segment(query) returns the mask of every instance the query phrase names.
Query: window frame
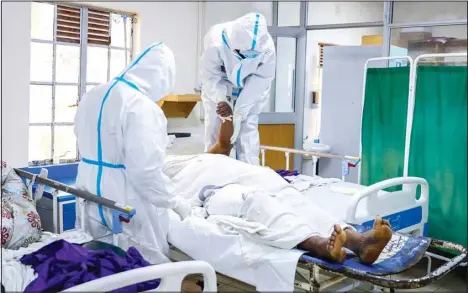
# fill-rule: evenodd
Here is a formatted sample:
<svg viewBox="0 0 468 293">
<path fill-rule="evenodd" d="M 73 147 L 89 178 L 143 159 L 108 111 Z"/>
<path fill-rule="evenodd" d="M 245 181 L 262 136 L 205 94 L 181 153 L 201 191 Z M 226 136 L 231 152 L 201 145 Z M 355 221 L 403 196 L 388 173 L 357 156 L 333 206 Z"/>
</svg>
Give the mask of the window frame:
<svg viewBox="0 0 468 293">
<path fill-rule="evenodd" d="M 53 5 L 54 9 L 53 26 L 53 36 L 52 40 L 36 39 L 31 36 L 30 44 L 37 43 L 52 44 L 52 78 L 50 82 L 36 81 L 30 79 L 29 86 L 37 85 L 38 86 L 51 86 L 52 93 L 51 98 L 52 109 L 51 116 L 51 122 L 29 122 L 29 129 L 31 132 L 31 127 L 40 126 L 46 126 L 50 127 L 51 134 L 50 139 L 50 158 L 46 159 L 36 160 L 33 158 L 28 158 L 29 165 L 35 165 L 52 164 L 56 156 L 54 147 L 55 141 L 55 126 L 74 126 L 75 122 L 57 122 L 55 118 L 56 102 L 56 86 L 76 86 L 78 91 L 77 94 L 77 104 L 81 99 L 81 97 L 85 94 L 87 86 L 95 86 L 101 84 L 94 82 L 87 82 L 86 72 L 87 70 L 87 60 L 88 46 L 104 48 L 108 49 L 107 60 L 107 82 L 110 78 L 111 56 L 111 50 L 125 51 L 125 62 L 127 67 L 133 59 L 134 51 L 134 35 L 135 25 L 137 18 L 137 14 L 95 7 L 89 8 L 85 6 L 45 2 L 44 4 Z M 124 22 L 124 28 L 125 34 L 123 47 L 113 46 L 110 42 L 109 45 L 88 44 L 88 9 L 101 11 L 109 13 L 110 20 L 109 25 L 109 33 L 112 34 L 112 24 L 114 21 L 114 15 L 120 15 Z M 76 43 L 57 41 L 57 5 L 80 9 L 80 43 Z M 78 47 L 80 51 L 79 54 L 79 63 L 78 82 L 56 82 L 57 76 L 56 75 L 57 67 L 57 45 L 63 46 Z M 65 159 L 67 162 L 80 161 L 79 150 L 77 145 L 75 158 Z M 127 18 L 130 18 L 130 35 L 130 41 L 127 40 Z M 32 147 L 30 141 L 28 147 Z"/>
</svg>

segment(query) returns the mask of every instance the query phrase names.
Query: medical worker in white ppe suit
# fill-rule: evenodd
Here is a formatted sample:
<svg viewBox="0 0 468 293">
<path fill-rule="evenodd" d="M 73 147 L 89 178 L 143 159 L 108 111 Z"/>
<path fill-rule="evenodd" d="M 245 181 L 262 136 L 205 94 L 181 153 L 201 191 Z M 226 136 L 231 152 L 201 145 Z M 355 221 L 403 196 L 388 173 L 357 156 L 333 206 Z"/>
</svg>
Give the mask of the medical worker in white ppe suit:
<svg viewBox="0 0 468 293">
<path fill-rule="evenodd" d="M 236 146 L 236 156 L 238 160 L 248 163 L 258 165 L 260 148 L 258 128 L 258 116 L 268 100 L 271 83 L 275 76 L 276 53 L 273 41 L 267 30 L 267 24 L 263 15 L 256 13 L 250 13 L 231 22 L 224 23 L 213 26 L 205 37 L 204 42 L 205 49 L 202 59 L 201 79 L 202 83 L 202 99 L 205 112 L 205 151 L 209 150 L 217 141 L 220 124 L 227 118 L 217 115 L 218 104 L 222 102 L 227 103 L 233 110 L 233 116 L 226 119 L 232 119 L 234 127 L 234 132 L 230 142 Z"/>
<path fill-rule="evenodd" d="M 166 117 L 156 102 L 170 93 L 175 81 L 175 61 L 172 51 L 162 43 L 155 43 L 141 54 L 117 77 L 104 84 L 99 85 L 82 97 L 77 110 L 75 121 L 75 131 L 82 160 L 79 164 L 76 185 L 81 188 L 97 195 L 136 208 L 136 214 L 130 222 L 123 225 L 123 232 L 119 234 L 118 245 L 124 249 L 134 245 L 149 262 L 157 263 L 169 261 L 166 256 L 169 250 L 167 239 L 169 220 L 168 209 L 172 209 L 183 218 L 189 214 L 190 208 L 184 199 L 174 194 L 174 188 L 171 181 L 162 171 L 166 147 L 168 142 Z M 86 203 L 86 229 L 95 237 L 107 235 L 112 224 L 112 213 L 110 209 L 91 203 Z M 77 226 L 80 226 L 79 211 L 77 211 Z"/>
</svg>

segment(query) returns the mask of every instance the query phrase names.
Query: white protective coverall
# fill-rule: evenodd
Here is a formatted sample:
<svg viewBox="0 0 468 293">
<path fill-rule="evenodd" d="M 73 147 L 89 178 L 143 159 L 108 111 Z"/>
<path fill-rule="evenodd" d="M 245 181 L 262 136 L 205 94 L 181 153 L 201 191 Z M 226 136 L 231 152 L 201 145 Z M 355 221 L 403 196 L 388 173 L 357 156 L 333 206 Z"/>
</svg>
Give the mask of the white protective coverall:
<svg viewBox="0 0 468 293">
<path fill-rule="evenodd" d="M 168 209 L 172 209 L 184 218 L 190 209 L 185 200 L 175 195 L 172 182 L 162 171 L 168 138 L 166 117 L 156 102 L 171 92 L 175 79 L 175 61 L 172 51 L 162 43 L 155 43 L 141 54 L 117 77 L 105 84 L 100 85 L 84 95 L 79 104 L 75 119 L 75 131 L 82 160 L 79 164 L 76 183 L 77 187 L 122 204 L 136 208 L 136 214 L 130 222 L 123 225 L 123 231 L 118 237 L 119 246 L 125 249 L 134 245 L 149 262 L 156 263 L 169 261 L 166 256 L 169 251 L 167 240 L 167 232 L 169 227 Z M 112 213 L 110 209 L 93 203 L 87 203 L 86 229 L 95 238 L 108 234 L 112 224 Z M 77 204 L 77 227 L 80 226 L 79 212 Z"/>
<path fill-rule="evenodd" d="M 205 112 L 205 151 L 209 150 L 217 141 L 221 119 L 216 113 L 217 102 L 228 101 L 227 97 L 231 97 L 231 105 L 234 100 L 233 114 L 234 132 L 231 142 L 235 143 L 237 159 L 247 163 L 258 165 L 260 148 L 258 128 L 258 116 L 268 100 L 271 83 L 275 76 L 276 53 L 273 41 L 267 30 L 267 24 L 263 15 L 256 13 L 250 13 L 234 21 L 216 25 L 212 27 L 205 37 L 204 42 L 205 49 L 203 54 L 201 74 L 202 82 L 202 99 Z"/>
</svg>

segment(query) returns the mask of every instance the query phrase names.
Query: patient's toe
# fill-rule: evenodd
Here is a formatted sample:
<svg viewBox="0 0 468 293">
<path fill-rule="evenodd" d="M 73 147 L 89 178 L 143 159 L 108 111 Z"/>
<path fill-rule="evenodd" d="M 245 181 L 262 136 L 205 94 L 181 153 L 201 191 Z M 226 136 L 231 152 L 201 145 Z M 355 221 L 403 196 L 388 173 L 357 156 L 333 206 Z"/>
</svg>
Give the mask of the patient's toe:
<svg viewBox="0 0 468 293">
<path fill-rule="evenodd" d="M 362 240 L 361 251 L 359 256 L 362 263 L 367 264 L 371 264 L 375 262 L 378 258 L 380 254 L 390 240 L 392 236 L 392 231 L 389 222 L 379 217 L 375 219 L 373 230 L 369 231 L 362 235 Z"/>
</svg>

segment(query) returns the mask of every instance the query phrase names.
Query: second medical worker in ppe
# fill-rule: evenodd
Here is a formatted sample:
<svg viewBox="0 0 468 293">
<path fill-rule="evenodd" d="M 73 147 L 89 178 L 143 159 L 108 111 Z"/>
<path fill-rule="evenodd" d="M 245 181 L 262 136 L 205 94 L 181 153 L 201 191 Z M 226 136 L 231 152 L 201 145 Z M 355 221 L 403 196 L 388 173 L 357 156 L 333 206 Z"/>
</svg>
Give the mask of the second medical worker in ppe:
<svg viewBox="0 0 468 293">
<path fill-rule="evenodd" d="M 267 30 L 267 24 L 263 15 L 256 13 L 250 13 L 234 21 L 216 25 L 212 27 L 205 37 L 204 43 L 205 49 L 203 54 L 201 75 L 202 81 L 202 99 L 205 112 L 205 151 L 209 150 L 217 141 L 220 124 L 227 117 L 220 117 L 216 112 L 218 105 L 229 104 L 233 109 L 233 116 L 226 119 L 232 119 L 234 126 L 234 133 L 231 139 L 231 143 L 236 145 L 237 159 L 247 163 L 258 165 L 260 148 L 258 128 L 258 116 L 268 100 L 271 83 L 275 76 L 276 53 L 273 41 Z"/>
<path fill-rule="evenodd" d="M 171 181 L 162 171 L 166 149 L 168 142 L 166 117 L 156 102 L 170 93 L 175 81 L 175 61 L 172 51 L 162 43 L 155 43 L 141 54 L 117 77 L 105 84 L 99 85 L 83 96 L 78 107 L 75 120 L 75 131 L 82 160 L 79 164 L 76 186 L 98 195 L 135 208 L 137 213 L 130 222 L 123 225 L 123 231 L 118 237 L 119 246 L 125 249 L 134 245 L 149 262 L 157 263 L 169 261 L 166 256 L 169 251 L 167 236 L 169 221 L 168 209 L 172 209 L 183 218 L 188 215 L 190 208 L 183 198 L 174 195 L 174 188 Z M 86 203 L 86 228 L 94 238 L 109 234 L 112 223 L 112 213 L 110 209 L 93 203 Z M 80 223 L 80 219 L 76 219 L 77 227 Z"/>
</svg>

